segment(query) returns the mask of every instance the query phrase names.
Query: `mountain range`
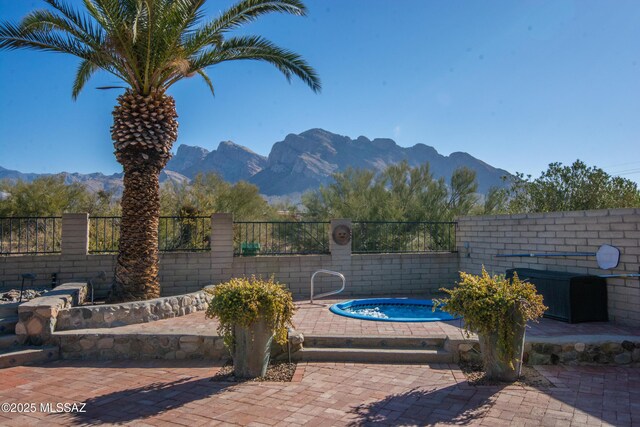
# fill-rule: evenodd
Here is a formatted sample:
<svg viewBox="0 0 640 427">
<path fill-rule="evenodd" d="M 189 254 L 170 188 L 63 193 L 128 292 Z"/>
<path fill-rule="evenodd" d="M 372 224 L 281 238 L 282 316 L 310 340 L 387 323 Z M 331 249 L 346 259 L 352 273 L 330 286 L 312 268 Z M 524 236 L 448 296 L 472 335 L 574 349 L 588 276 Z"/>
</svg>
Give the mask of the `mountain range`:
<svg viewBox="0 0 640 427">
<path fill-rule="evenodd" d="M 448 181 L 454 170 L 463 166 L 477 171 L 478 192 L 486 193 L 491 186 L 504 186 L 501 176 L 509 176 L 509 172 L 494 167 L 464 152 L 455 152 L 448 156 L 441 155 L 432 147 L 422 144 L 417 144 L 411 147 L 400 147 L 392 139 L 378 138 L 371 140 L 363 136 L 353 139 L 320 129 L 312 129 L 299 134 L 288 134 L 285 139 L 274 144 L 268 157 L 261 156 L 244 147 L 228 141 L 221 142 L 217 149 L 212 151 L 199 147 L 180 145 L 175 156 L 171 159 L 166 168 L 192 179 L 199 172 L 218 172 L 226 181 L 246 180 L 258 186 L 262 194 L 276 196 L 303 192 L 331 182 L 333 173 L 344 171 L 347 167 L 370 169 L 381 172 L 388 166 L 405 160 L 413 167 L 429 162 L 432 174 L 437 178 L 443 177 Z"/>
<path fill-rule="evenodd" d="M 261 193 L 271 198 L 278 196 L 296 196 L 308 190 L 315 189 L 332 181 L 332 174 L 343 171 L 349 167 L 382 171 L 388 166 L 405 160 L 413 167 L 429 162 L 431 172 L 435 178 L 443 177 L 447 182 L 455 169 L 464 166 L 476 171 L 479 193 L 486 193 L 491 186 L 505 186 L 501 177 L 511 175 L 506 170 L 496 168 L 464 152 L 455 152 L 447 156 L 441 155 L 432 147 L 422 144 L 417 144 L 411 147 L 400 147 L 392 139 L 378 138 L 371 140 L 363 136 L 353 139 L 320 129 L 311 129 L 300 134 L 288 134 L 285 139 L 274 144 L 268 157 L 262 156 L 245 147 L 225 140 L 213 152 L 198 146 L 181 145 L 162 173 L 161 182 L 169 181 L 180 182 L 193 178 L 199 173 L 215 172 L 228 182 L 245 180 L 258 186 Z M 105 175 L 101 173 L 84 174 L 74 173 L 63 173 L 66 182 L 81 182 L 93 191 L 115 189 L 118 193 L 122 185 L 122 174 Z M 30 180 L 43 175 L 32 173 L 22 173 L 0 167 L 0 178 Z"/>
</svg>

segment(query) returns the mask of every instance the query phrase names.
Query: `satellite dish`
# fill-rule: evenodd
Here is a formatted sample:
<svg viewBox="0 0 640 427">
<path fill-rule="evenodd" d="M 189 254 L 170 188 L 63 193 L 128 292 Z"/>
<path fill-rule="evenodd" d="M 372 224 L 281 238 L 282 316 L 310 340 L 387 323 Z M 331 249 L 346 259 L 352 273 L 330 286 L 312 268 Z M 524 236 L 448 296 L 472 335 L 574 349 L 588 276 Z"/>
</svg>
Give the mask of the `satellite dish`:
<svg viewBox="0 0 640 427">
<path fill-rule="evenodd" d="M 597 263 L 600 269 L 612 269 L 618 266 L 620 257 L 620 253 L 619 249 L 613 246 L 605 244 L 601 246 L 596 253 Z"/>
</svg>

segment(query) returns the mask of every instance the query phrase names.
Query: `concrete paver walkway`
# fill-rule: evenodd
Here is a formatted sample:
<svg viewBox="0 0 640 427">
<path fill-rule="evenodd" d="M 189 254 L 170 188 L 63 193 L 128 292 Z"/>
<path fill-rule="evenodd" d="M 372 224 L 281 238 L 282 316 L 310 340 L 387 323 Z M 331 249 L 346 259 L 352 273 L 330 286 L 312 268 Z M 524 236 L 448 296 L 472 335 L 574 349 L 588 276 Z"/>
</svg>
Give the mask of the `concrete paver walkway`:
<svg viewBox="0 0 640 427">
<path fill-rule="evenodd" d="M 336 301 L 330 300 L 314 304 L 306 302 L 296 302 L 298 309 L 293 319 L 296 329 L 306 335 L 399 336 L 414 336 L 418 337 L 439 336 L 447 336 L 451 338 L 462 338 L 464 334 L 461 328 L 462 322 L 458 320 L 446 322 L 422 322 L 412 323 L 371 321 L 349 318 L 329 312 L 329 306 Z M 560 337 L 580 335 L 601 336 L 640 336 L 640 328 L 629 327 L 605 322 L 593 322 L 573 324 L 542 318 L 539 323 L 530 323 L 526 337 Z M 206 319 L 204 312 L 196 312 L 189 315 L 147 323 L 137 324 L 101 330 L 122 333 L 137 333 L 196 334 L 204 336 L 216 336 L 217 321 L 213 319 Z"/>
<path fill-rule="evenodd" d="M 427 425 L 442 424 L 531 426 L 640 425 L 640 368 L 608 367 L 572 367 L 548 366 L 536 368 L 556 386 L 543 388 L 515 386 L 469 386 L 456 365 L 387 365 L 316 363 L 300 364 L 293 383 L 223 383 L 209 381 L 217 368 L 204 361 L 93 362 L 83 361 L 59 361 L 41 366 L 7 368 L 0 374 L 0 403 L 15 403 L 23 413 L 0 411 L 0 426 L 106 424 L 199 426 L 204 425 L 352 426 L 361 425 Z M 60 403 L 84 404 L 84 412 L 54 413 Z M 33 409 L 24 414 L 27 403 Z"/>
</svg>

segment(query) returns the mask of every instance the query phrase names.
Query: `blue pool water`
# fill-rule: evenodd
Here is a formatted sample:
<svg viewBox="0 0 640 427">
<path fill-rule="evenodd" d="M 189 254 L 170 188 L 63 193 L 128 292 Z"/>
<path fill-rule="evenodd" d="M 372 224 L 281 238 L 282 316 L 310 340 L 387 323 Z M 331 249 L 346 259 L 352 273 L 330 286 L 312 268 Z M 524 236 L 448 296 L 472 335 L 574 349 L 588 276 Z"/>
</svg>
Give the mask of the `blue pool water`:
<svg viewBox="0 0 640 427">
<path fill-rule="evenodd" d="M 437 309 L 434 312 L 432 300 L 403 299 L 393 298 L 379 298 L 377 299 L 369 299 L 353 300 L 335 304 L 330 307 L 331 312 L 343 316 L 366 320 L 379 321 L 408 322 L 421 322 L 454 320 L 456 318 L 444 311 Z"/>
</svg>

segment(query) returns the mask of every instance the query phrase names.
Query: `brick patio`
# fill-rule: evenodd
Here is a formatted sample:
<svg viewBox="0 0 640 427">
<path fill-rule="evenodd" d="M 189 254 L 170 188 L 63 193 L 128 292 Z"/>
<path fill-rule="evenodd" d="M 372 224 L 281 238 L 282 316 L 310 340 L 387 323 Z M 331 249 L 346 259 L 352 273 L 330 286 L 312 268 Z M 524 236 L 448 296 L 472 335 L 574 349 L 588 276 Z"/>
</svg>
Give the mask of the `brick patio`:
<svg viewBox="0 0 640 427">
<path fill-rule="evenodd" d="M 459 338 L 463 336 L 460 320 L 445 322 L 419 322 L 413 323 L 370 321 L 349 318 L 331 313 L 328 308 L 332 303 L 344 300 L 325 300 L 319 303 L 295 302 L 298 309 L 294 317 L 294 323 L 297 330 L 308 335 L 374 335 L 411 336 L 424 337 L 445 335 L 452 338 Z M 580 335 L 598 336 L 602 335 L 617 336 L 640 336 L 640 329 L 636 327 L 620 325 L 607 322 L 593 322 L 572 324 L 542 318 L 539 323 L 530 323 L 527 333 L 528 337 L 560 337 Z M 217 323 L 216 319 L 206 319 L 203 312 L 196 312 L 189 315 L 147 323 L 131 325 L 107 329 L 106 331 L 125 333 L 158 333 L 177 334 L 182 333 L 206 336 L 216 336 Z"/>
<path fill-rule="evenodd" d="M 0 403 L 35 403 L 39 412 L 24 414 L 0 413 L 0 425 L 14 426 L 31 425 L 127 424 L 134 425 L 283 425 L 433 425 L 437 424 L 581 426 L 586 425 L 640 425 L 640 368 L 604 366 L 539 366 L 535 368 L 556 387 L 542 388 L 515 386 L 469 386 L 456 365 L 443 364 L 421 365 L 330 363 L 300 363 L 292 383 L 222 383 L 209 381 L 220 366 L 211 361 L 180 361 L 153 360 L 147 361 L 58 361 L 44 365 L 3 369 L 0 379 Z M 299 309 L 294 319 L 298 330 L 306 334 L 324 334 L 428 336 L 437 335 L 461 336 L 459 321 L 416 323 L 372 322 L 347 318 L 330 313 L 327 308 L 331 300 L 317 304 L 298 302 Z M 604 323 L 570 324 L 545 319 L 528 330 L 530 337 L 596 336 L 601 335 L 640 336 L 638 329 Z M 186 316 L 111 329 L 126 333 L 186 333 L 202 335 L 215 335 L 216 320 L 205 319 L 203 311 Z M 39 403 L 69 403 L 86 402 L 86 413 L 42 413 Z"/>
<path fill-rule="evenodd" d="M 468 386 L 456 365 L 382 365 L 317 363 L 299 364 L 295 383 L 248 383 L 238 384 L 211 382 L 210 378 L 216 371 L 211 362 L 194 361 L 104 362 L 57 361 L 43 366 L 16 367 L 3 370 L 0 380 L 0 402 L 32 403 L 86 403 L 86 413 L 42 413 L 16 414 L 0 413 L 0 425 L 13 426 L 35 425 L 124 424 L 141 426 L 182 425 L 188 426 L 211 425 L 306 425 L 310 426 L 351 425 L 426 425 L 441 424 L 534 426 L 640 425 L 640 369 L 617 367 L 565 367 L 553 366 L 536 368 L 556 386 L 541 388 L 514 386 Z"/>
</svg>

